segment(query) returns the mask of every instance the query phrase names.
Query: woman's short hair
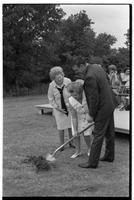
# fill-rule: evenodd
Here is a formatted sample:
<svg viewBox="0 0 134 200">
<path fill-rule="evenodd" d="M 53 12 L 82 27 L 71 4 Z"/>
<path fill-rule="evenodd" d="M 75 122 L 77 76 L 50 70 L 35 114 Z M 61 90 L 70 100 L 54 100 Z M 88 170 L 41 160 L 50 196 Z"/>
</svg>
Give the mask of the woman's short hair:
<svg viewBox="0 0 134 200">
<path fill-rule="evenodd" d="M 72 82 L 69 84 L 68 84 L 67 88 L 69 92 L 69 93 L 76 92 L 79 94 L 81 94 L 83 91 L 83 83 L 81 79 L 81 82 L 79 78 L 79 82 L 77 79 L 76 81 Z"/>
<path fill-rule="evenodd" d="M 83 85 L 84 84 L 84 80 L 82 79 L 78 79 L 74 81 L 78 83 L 79 83 Z"/>
<path fill-rule="evenodd" d="M 108 69 L 109 71 L 112 70 L 116 71 L 117 69 L 118 68 L 114 65 L 112 64 L 108 66 Z"/>
<path fill-rule="evenodd" d="M 64 74 L 63 69 L 59 66 L 54 66 L 56 67 L 52 67 L 50 70 L 49 75 L 51 80 L 54 80 L 56 75 L 61 74 L 64 76 Z"/>
</svg>

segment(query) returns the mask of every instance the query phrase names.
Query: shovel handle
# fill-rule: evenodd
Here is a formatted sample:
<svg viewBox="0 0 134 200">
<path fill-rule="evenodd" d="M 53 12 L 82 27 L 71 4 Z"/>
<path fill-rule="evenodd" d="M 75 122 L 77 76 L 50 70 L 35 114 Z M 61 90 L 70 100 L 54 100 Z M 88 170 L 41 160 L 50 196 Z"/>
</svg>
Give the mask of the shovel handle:
<svg viewBox="0 0 134 200">
<path fill-rule="evenodd" d="M 82 130 L 83 131 L 78 132 L 78 135 L 73 136 L 73 137 L 68 140 L 62 145 L 56 149 L 52 155 L 53 156 L 61 149 L 75 138 L 77 137 L 88 129 L 94 125 L 94 122 L 92 123 Z"/>
</svg>

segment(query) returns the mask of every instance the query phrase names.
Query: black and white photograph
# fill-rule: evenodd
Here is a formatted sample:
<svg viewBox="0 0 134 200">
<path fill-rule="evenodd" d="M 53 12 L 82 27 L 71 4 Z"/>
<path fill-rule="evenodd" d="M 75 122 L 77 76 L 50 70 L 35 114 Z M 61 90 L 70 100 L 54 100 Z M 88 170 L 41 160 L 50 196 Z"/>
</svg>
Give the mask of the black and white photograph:
<svg viewBox="0 0 134 200">
<path fill-rule="evenodd" d="M 41 3 L 36 1 L 31 3 L 19 2 L 2 3 L 2 111 L 2 179 L 2 198 L 13 197 L 92 197 L 100 198 L 105 197 L 119 198 L 123 197 L 131 199 L 132 195 L 132 178 L 131 174 L 132 166 L 132 132 L 131 128 L 132 108 L 132 33 L 132 4 L 124 3 L 56 3 Z"/>
</svg>

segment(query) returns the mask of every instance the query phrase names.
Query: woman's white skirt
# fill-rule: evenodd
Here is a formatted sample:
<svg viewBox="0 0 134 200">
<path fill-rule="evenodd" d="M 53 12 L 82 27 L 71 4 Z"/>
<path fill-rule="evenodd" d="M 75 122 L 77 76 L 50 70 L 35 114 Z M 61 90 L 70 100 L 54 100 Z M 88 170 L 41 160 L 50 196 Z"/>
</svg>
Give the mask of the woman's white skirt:
<svg viewBox="0 0 134 200">
<path fill-rule="evenodd" d="M 57 129 L 60 130 L 64 130 L 70 128 L 71 128 L 71 119 L 70 112 L 68 116 L 65 114 L 55 109 L 53 109 L 53 113 L 56 121 Z"/>
</svg>

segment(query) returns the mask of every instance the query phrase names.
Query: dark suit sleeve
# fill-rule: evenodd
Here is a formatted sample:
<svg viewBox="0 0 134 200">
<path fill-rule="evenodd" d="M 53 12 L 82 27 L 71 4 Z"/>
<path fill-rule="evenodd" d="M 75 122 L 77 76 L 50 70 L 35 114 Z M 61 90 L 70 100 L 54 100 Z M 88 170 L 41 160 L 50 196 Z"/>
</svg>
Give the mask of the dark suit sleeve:
<svg viewBox="0 0 134 200">
<path fill-rule="evenodd" d="M 95 79 L 96 78 L 91 77 L 87 77 L 89 78 L 86 78 L 84 85 L 84 89 L 86 97 L 89 110 L 89 113 L 94 120 L 95 118 L 97 113 L 99 102 L 99 89 L 97 85 L 97 83 Z"/>
</svg>

